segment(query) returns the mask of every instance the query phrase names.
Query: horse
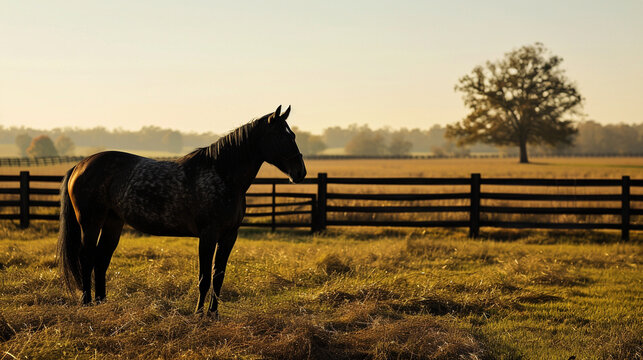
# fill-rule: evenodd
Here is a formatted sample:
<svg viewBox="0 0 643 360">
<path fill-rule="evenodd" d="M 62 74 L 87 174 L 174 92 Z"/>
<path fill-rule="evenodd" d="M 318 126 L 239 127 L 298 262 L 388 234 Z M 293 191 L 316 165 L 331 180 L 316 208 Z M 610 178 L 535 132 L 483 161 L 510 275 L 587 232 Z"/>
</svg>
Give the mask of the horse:
<svg viewBox="0 0 643 360">
<path fill-rule="evenodd" d="M 207 312 L 218 318 L 218 302 L 229 256 L 237 238 L 238 230 L 244 217 L 246 205 L 245 195 L 263 163 L 272 164 L 288 176 L 293 183 L 301 182 L 307 174 L 302 155 L 295 141 L 295 135 L 286 122 L 290 112 L 290 107 L 282 114 L 280 105 L 275 111 L 235 129 L 209 146 L 198 149 L 174 161 L 159 161 L 123 152 L 113 151 L 100 152 L 82 160 L 66 173 L 61 184 L 61 203 L 58 257 L 63 279 L 70 290 L 82 289 L 82 303 L 86 305 L 92 302 L 91 285 L 93 271 L 96 303 L 106 300 L 106 272 L 119 241 L 124 224 L 150 235 L 198 237 L 199 275 L 198 280 L 199 292 L 196 313 L 204 313 L 204 303 L 211 286 L 212 292 Z"/>
</svg>

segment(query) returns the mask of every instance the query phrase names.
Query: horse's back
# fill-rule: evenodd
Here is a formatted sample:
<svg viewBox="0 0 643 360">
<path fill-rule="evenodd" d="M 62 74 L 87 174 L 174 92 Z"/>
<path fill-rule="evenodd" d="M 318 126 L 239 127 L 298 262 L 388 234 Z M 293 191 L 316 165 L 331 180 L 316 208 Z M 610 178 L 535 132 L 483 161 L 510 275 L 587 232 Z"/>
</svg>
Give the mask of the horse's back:
<svg viewBox="0 0 643 360">
<path fill-rule="evenodd" d="M 82 160 L 75 167 L 70 177 L 68 192 L 77 194 L 84 191 L 93 192 L 116 179 L 122 179 L 127 177 L 140 161 L 147 159 L 136 155 L 123 152 L 113 151 L 107 151 L 94 154 Z"/>
<path fill-rule="evenodd" d="M 72 176 L 76 177 L 85 176 L 98 176 L 102 173 L 118 173 L 132 168 L 140 161 L 147 158 L 128 153 L 116 151 L 107 151 L 91 155 L 82 160 L 76 165 Z"/>
<path fill-rule="evenodd" d="M 184 170 L 179 163 L 168 161 L 159 161 L 123 152 L 111 151 L 93 155 L 82 161 L 74 172 L 75 179 L 73 191 L 77 198 L 84 199 L 93 206 L 103 208 L 114 213 L 126 222 L 141 231 L 153 234 L 183 235 L 194 233 L 194 226 L 190 217 L 194 202 L 194 195 L 189 186 Z"/>
<path fill-rule="evenodd" d="M 67 189 L 72 203 L 75 209 L 78 219 L 82 223 L 82 217 L 95 216 L 89 214 L 97 214 L 106 213 L 110 207 L 110 199 L 109 193 L 115 184 L 122 186 L 134 167 L 144 158 L 135 155 L 122 152 L 112 151 L 108 151 L 91 155 L 79 162 L 73 169 L 70 175 Z"/>
</svg>

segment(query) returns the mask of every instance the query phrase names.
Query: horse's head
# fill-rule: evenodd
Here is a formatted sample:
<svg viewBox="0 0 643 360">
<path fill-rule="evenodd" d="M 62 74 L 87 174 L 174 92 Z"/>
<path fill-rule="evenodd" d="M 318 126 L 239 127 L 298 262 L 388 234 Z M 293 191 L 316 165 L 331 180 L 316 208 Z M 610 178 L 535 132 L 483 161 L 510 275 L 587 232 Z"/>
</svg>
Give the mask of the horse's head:
<svg viewBox="0 0 643 360">
<path fill-rule="evenodd" d="M 265 161 L 277 167 L 288 176 L 292 182 L 297 183 L 303 181 L 307 173 L 303 159 L 295 140 L 295 135 L 286 122 L 290 112 L 290 107 L 281 115 L 281 106 L 279 106 L 276 111 L 268 116 L 267 121 L 267 129 L 260 145 Z"/>
</svg>

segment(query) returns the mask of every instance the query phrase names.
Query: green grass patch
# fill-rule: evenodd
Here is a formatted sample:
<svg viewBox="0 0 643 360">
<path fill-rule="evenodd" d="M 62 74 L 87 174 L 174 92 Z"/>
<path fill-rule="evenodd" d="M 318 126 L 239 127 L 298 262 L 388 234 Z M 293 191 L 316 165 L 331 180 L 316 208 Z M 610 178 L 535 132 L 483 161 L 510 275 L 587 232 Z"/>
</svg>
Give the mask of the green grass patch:
<svg viewBox="0 0 643 360">
<path fill-rule="evenodd" d="M 643 275 L 640 243 L 609 242 L 599 233 L 597 244 L 580 235 L 567 237 L 559 233 L 533 232 L 521 237 L 489 232 L 484 240 L 470 240 L 459 231 L 411 232 L 389 230 L 365 231 L 332 231 L 315 236 L 302 232 L 277 232 L 243 231 L 233 251 L 223 289 L 220 322 L 192 314 L 197 295 L 197 240 L 188 238 L 151 237 L 127 234 L 122 238 L 108 273 L 108 302 L 83 308 L 76 297 L 64 292 L 55 264 L 55 236 L 41 229 L 28 233 L 6 230 L 0 244 L 0 358 L 37 359 L 190 358 L 293 359 L 569 359 L 637 359 L 643 354 Z"/>
</svg>

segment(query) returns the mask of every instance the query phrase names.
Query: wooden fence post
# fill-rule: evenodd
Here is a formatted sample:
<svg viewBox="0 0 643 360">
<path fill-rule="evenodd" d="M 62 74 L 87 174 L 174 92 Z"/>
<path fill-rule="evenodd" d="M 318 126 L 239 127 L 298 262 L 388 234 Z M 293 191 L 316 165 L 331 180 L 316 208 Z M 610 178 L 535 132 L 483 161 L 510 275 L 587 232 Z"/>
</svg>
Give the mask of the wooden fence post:
<svg viewBox="0 0 643 360">
<path fill-rule="evenodd" d="M 20 174 L 20 224 L 21 228 L 28 228 L 30 220 L 29 207 L 29 171 L 21 171 Z"/>
<path fill-rule="evenodd" d="M 311 197 L 311 233 L 315 233 L 318 229 L 318 219 L 317 202 L 317 198 L 315 194 L 314 193 Z"/>
<path fill-rule="evenodd" d="M 276 184 L 274 181 L 272 184 L 272 199 L 271 206 L 272 204 L 271 219 L 271 230 L 274 232 L 276 229 L 276 214 L 275 216 L 276 208 Z"/>
<path fill-rule="evenodd" d="M 480 174 L 478 173 L 471 174 L 470 195 L 470 213 L 469 236 L 472 238 L 476 238 L 479 236 L 480 218 Z"/>
<path fill-rule="evenodd" d="M 316 231 L 326 230 L 326 220 L 327 216 L 326 212 L 327 198 L 327 173 L 318 173 L 317 183 L 318 187 L 317 192 L 317 222 Z"/>
<path fill-rule="evenodd" d="M 630 176 L 622 176 L 622 223 L 622 230 L 621 228 L 622 236 L 622 240 L 626 241 L 629 240 L 630 216 Z"/>
</svg>

